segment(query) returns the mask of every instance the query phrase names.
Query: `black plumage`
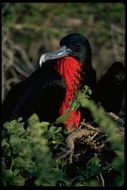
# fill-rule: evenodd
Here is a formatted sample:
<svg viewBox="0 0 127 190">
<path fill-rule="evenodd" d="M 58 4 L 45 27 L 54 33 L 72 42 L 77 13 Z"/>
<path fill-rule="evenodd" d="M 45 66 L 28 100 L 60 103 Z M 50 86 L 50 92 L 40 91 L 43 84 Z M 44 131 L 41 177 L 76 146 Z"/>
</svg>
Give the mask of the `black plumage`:
<svg viewBox="0 0 127 190">
<path fill-rule="evenodd" d="M 121 105 L 123 96 L 125 76 L 124 66 L 119 62 L 115 62 L 96 84 L 96 72 L 92 65 L 92 53 L 90 44 L 86 37 L 76 33 L 72 33 L 64 37 L 60 42 L 60 46 L 61 48 L 58 52 L 45 54 L 40 57 L 41 67 L 37 69 L 34 73 L 23 81 L 15 85 L 9 92 L 2 106 L 2 122 L 9 121 L 16 118 L 21 117 L 25 120 L 33 113 L 37 113 L 40 119 L 40 120 L 54 122 L 59 115 L 59 111 L 65 97 L 67 85 L 66 86 L 65 79 L 57 72 L 56 68 L 57 60 L 65 56 L 70 56 L 74 58 L 80 62 L 81 66 L 81 74 L 80 83 L 78 89 L 80 89 L 85 85 L 90 86 L 93 92 L 92 97 L 97 104 L 99 101 L 106 111 L 110 111 L 118 114 L 120 110 Z M 84 108 L 80 108 L 81 114 L 81 119 L 88 116 L 90 115 L 86 112 L 90 112 Z"/>
<path fill-rule="evenodd" d="M 43 67 L 38 69 L 29 77 L 23 81 L 15 85 L 10 91 L 6 99 L 3 104 L 3 111 L 2 109 L 3 117 L 3 121 L 10 120 L 17 118 L 21 116 L 24 120 L 28 118 L 32 113 L 36 113 L 39 115 L 40 119 L 47 121 L 51 121 L 58 116 L 58 110 L 59 106 L 64 98 L 65 86 L 64 82 L 61 76 L 55 71 L 54 66 L 54 60 L 52 60 L 50 64 L 46 63 Z M 54 110 L 54 106 L 55 104 L 55 108 Z M 60 98 L 56 98 L 59 97 L 60 95 Z"/>
<path fill-rule="evenodd" d="M 64 79 L 56 70 L 56 63 L 58 59 L 64 56 L 72 56 L 80 62 L 82 70 L 81 75 L 81 79 L 79 89 L 86 84 L 93 88 L 96 83 L 96 72 L 92 66 L 91 55 L 91 48 L 89 42 L 86 37 L 76 33 L 72 33 L 63 38 L 60 42 L 60 45 L 62 49 L 62 53 L 61 51 L 53 53 L 44 54 L 41 58 L 41 63 L 44 62 L 41 66 L 41 68 L 38 68 L 33 74 L 23 81 L 17 84 L 11 89 L 6 98 L 3 104 L 2 109 L 2 118 L 3 122 L 11 120 L 17 118 L 21 116 L 25 120 L 33 113 L 37 113 L 40 119 L 41 120 L 54 122 L 59 115 L 59 110 L 61 105 L 65 98 L 66 86 Z"/>
<path fill-rule="evenodd" d="M 114 112 L 115 114 L 119 114 L 122 104 L 125 87 L 125 69 L 123 64 L 119 62 L 114 62 L 108 70 L 101 78 L 97 83 L 96 87 L 93 93 L 93 99 L 94 99 L 96 103 L 100 103 L 107 112 Z"/>
</svg>

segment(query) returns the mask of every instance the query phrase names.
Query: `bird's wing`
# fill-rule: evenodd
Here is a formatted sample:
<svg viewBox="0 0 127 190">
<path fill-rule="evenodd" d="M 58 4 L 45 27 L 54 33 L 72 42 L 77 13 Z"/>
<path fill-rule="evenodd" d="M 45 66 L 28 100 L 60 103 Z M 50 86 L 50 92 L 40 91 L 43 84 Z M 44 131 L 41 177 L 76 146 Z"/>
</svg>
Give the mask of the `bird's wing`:
<svg viewBox="0 0 127 190">
<path fill-rule="evenodd" d="M 20 116 L 24 117 L 25 119 L 33 113 L 39 113 L 42 119 L 45 119 L 45 116 L 47 112 L 51 112 L 55 110 L 56 107 L 58 107 L 64 97 L 65 88 L 65 84 L 62 77 L 53 71 L 52 67 L 52 65 L 50 70 L 47 69 L 49 68 L 43 69 L 39 69 L 36 71 L 29 77 L 23 81 L 14 86 L 10 91 L 7 96 L 7 97 L 2 106 L 2 118 L 3 122 L 9 120 L 16 118 Z M 54 114 L 56 113 L 52 113 L 52 115 Z"/>
<path fill-rule="evenodd" d="M 125 73 L 123 64 L 119 62 L 115 62 L 115 63 L 111 65 L 111 66 L 107 71 L 101 78 L 98 82 L 94 91 L 93 95 L 93 99 L 97 102 L 101 102 L 101 104 L 105 109 L 106 111 L 110 111 L 115 113 L 117 114 L 119 113 L 122 102 L 123 95 L 124 89 Z"/>
</svg>

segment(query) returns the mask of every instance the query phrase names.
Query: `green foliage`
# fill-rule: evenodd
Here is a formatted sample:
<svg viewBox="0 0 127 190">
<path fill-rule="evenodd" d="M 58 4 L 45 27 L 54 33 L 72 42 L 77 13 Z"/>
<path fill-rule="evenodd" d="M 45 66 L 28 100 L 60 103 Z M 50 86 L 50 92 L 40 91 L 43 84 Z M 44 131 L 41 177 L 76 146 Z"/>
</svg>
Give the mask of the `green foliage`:
<svg viewBox="0 0 127 190">
<path fill-rule="evenodd" d="M 100 160 L 97 155 L 96 153 L 94 156 L 95 157 L 93 157 L 88 161 L 86 169 L 87 177 L 88 178 L 92 177 L 93 176 L 94 176 L 100 172 L 101 172 L 100 161 Z"/>
<path fill-rule="evenodd" d="M 2 146 L 3 150 L 2 163 L 2 181 L 3 185 L 11 185 L 22 186 L 26 184 L 30 185 L 43 186 L 54 186 L 59 179 L 61 179 L 64 174 L 59 168 L 57 168 L 48 145 L 48 139 L 44 135 L 47 131 L 49 123 L 47 122 L 39 122 L 39 118 L 35 114 L 28 119 L 27 129 L 25 131 L 23 122 L 20 117 L 20 119 L 11 121 L 4 124 L 3 135 Z M 60 129 L 56 131 L 56 127 L 52 127 L 49 131 L 49 136 L 52 134 L 57 133 L 57 137 L 52 139 L 54 140 L 58 139 Z"/>
<path fill-rule="evenodd" d="M 58 118 L 55 123 L 52 124 L 48 122 L 40 122 L 38 116 L 34 113 L 29 119 L 28 117 L 27 124 L 23 122 L 22 118 L 8 122 L 4 123 L 2 133 L 2 185 L 6 186 L 10 185 L 17 186 L 81 186 L 105 186 L 105 178 L 102 176 L 108 176 L 112 169 L 119 173 L 119 175 L 113 179 L 112 186 L 119 186 L 123 185 L 124 181 L 124 137 L 120 135 L 117 131 L 118 127 L 104 112 L 103 108 L 98 108 L 92 100 L 90 100 L 89 95 L 91 91 L 89 87 L 85 86 L 82 91 L 79 91 L 76 99 L 71 106 L 78 107 L 80 103 L 84 107 L 89 108 L 94 119 L 94 121 L 107 136 L 107 142 L 110 142 L 111 146 L 110 149 L 115 152 L 117 156 L 109 163 L 105 162 L 101 157 L 101 153 L 93 152 L 93 155 L 89 158 L 85 164 L 81 160 L 82 166 L 79 167 L 78 163 L 74 161 L 72 164 L 68 163 L 67 159 L 63 158 L 58 160 L 55 158 L 61 151 L 66 149 L 66 139 L 70 133 L 65 129 L 63 129 L 62 125 L 65 120 L 61 117 Z M 74 177 L 70 176 L 74 173 Z"/>
<path fill-rule="evenodd" d="M 94 122 L 97 123 L 102 130 L 103 131 L 107 134 L 107 142 L 108 140 L 111 144 L 111 149 L 114 150 L 117 155 L 117 157 L 113 159 L 112 163 L 112 167 L 121 174 L 120 177 L 118 177 L 117 181 L 116 179 L 114 185 L 123 185 L 124 183 L 124 161 L 125 163 L 124 156 L 125 149 L 124 144 L 124 136 L 121 136 L 121 134 L 117 132 L 118 126 L 107 116 L 102 107 L 100 108 L 97 107 L 93 101 L 88 99 L 85 94 L 81 91 L 79 91 L 78 95 L 78 99 L 82 106 L 89 109 L 90 110 L 93 117 L 94 118 Z"/>
<path fill-rule="evenodd" d="M 65 113 L 56 119 L 55 123 L 57 124 L 64 123 L 66 122 L 70 115 L 69 113 L 69 109 L 68 109 L 64 111 L 66 112 Z"/>
</svg>

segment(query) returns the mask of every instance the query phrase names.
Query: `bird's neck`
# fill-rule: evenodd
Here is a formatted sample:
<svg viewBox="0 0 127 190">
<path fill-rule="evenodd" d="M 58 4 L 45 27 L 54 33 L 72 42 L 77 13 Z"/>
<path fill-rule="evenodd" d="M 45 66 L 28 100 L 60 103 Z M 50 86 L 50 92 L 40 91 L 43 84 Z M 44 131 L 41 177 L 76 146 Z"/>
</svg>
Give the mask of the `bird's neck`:
<svg viewBox="0 0 127 190">
<path fill-rule="evenodd" d="M 79 86 L 80 80 L 81 74 L 80 76 L 81 70 L 81 66 L 79 62 L 75 59 L 73 57 L 67 56 L 69 57 L 62 58 L 58 60 L 57 59 L 57 64 L 56 68 L 58 73 L 64 78 L 66 85 L 66 92 L 64 101 L 59 111 L 59 114 L 62 115 L 64 114 L 65 110 L 69 109 L 70 116 L 65 124 L 66 128 L 75 128 L 78 124 L 80 120 L 80 112 L 79 110 L 73 111 L 71 109 L 71 102 L 73 102 L 75 98 L 75 96 Z"/>
</svg>

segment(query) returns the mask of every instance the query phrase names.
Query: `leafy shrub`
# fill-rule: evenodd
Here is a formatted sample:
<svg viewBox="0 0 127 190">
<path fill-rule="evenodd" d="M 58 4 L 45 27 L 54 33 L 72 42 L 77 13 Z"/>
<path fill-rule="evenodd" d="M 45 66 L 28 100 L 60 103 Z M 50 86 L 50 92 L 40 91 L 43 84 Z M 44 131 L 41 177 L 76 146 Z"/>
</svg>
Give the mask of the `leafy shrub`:
<svg viewBox="0 0 127 190">
<path fill-rule="evenodd" d="M 102 142 L 106 144 L 100 151 L 96 151 L 89 146 L 89 144 L 85 144 L 82 140 L 84 138 L 79 138 L 71 139 L 76 133 L 77 132 L 70 132 L 63 128 L 62 124 L 64 123 L 67 118 L 61 117 L 57 119 L 55 123 L 44 122 L 40 122 L 38 116 L 34 114 L 24 123 L 22 118 L 4 123 L 2 133 L 2 185 L 7 186 L 11 185 L 16 186 L 120 186 L 124 184 L 124 136 L 118 133 L 118 126 L 106 114 L 102 108 L 98 108 L 93 101 L 89 99 L 90 89 L 85 87 L 81 92 L 79 90 L 76 101 L 72 105 L 72 109 L 77 109 L 80 104 L 84 107 L 89 109 L 93 117 L 93 121 L 98 126 L 105 137 L 105 141 Z M 74 153 L 72 156 L 72 161 L 70 164 L 68 157 L 68 148 L 67 140 L 69 137 L 74 144 Z M 111 153 L 115 153 L 114 159 L 106 160 L 107 151 L 109 158 Z M 81 131 L 80 124 L 79 127 L 76 131 Z M 61 154 L 62 151 L 66 154 Z M 103 153 L 107 150 L 106 154 Z M 112 146 L 108 146 L 109 143 Z"/>
<path fill-rule="evenodd" d="M 2 145 L 3 150 L 2 163 L 2 179 L 3 185 L 15 185 L 19 186 L 26 185 L 48 186 L 52 186 L 56 184 L 57 180 L 61 178 L 64 174 L 62 170 L 58 169 L 56 164 L 52 157 L 52 155 L 48 145 L 48 139 L 43 134 L 47 132 L 49 123 L 47 122 L 39 122 L 39 117 L 35 114 L 28 119 L 27 128 L 25 131 L 24 127 L 24 123 L 21 118 L 14 120 L 10 122 L 6 122 L 4 125 Z M 54 127 L 49 129 L 48 134 L 51 138 L 51 133 L 53 134 L 59 129 Z M 55 136 L 58 137 L 59 133 Z"/>
</svg>

